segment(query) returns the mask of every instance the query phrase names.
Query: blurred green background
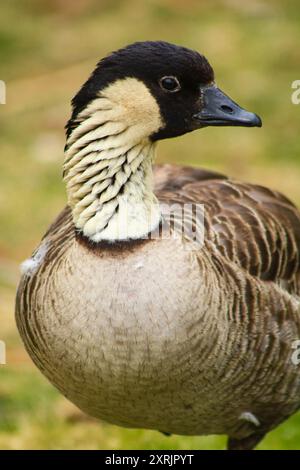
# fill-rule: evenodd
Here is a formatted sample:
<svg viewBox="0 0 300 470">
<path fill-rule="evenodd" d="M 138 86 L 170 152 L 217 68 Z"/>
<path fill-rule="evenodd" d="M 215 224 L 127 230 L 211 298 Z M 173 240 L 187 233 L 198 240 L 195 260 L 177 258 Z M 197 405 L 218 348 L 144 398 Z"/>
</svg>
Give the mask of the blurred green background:
<svg viewBox="0 0 300 470">
<path fill-rule="evenodd" d="M 0 105 L 0 316 L 0 337 L 7 345 L 7 366 L 0 366 L 0 449 L 222 449 L 226 443 L 224 437 L 166 437 L 155 431 L 127 430 L 94 421 L 84 416 L 55 391 L 36 369 L 25 352 L 17 333 L 13 316 L 15 290 L 19 275 L 19 263 L 30 254 L 51 221 L 65 203 L 65 194 L 61 176 L 64 141 L 64 125 L 70 113 L 70 100 L 100 58 L 115 49 L 137 40 L 163 39 L 197 49 L 207 56 L 215 69 L 218 84 L 239 103 L 263 116 L 263 129 L 213 128 L 160 143 L 157 160 L 204 166 L 244 179 L 279 189 L 300 205 L 300 140 L 299 135 L 300 107 L 291 103 L 291 83 L 300 77 L 299 63 L 300 15 L 299 1 L 227 0 L 212 1 L 180 0 L 100 0 L 0 0 L 0 79 L 7 83 L 7 105 Z M 258 448 L 263 449 L 300 449 L 300 413 L 268 435 Z"/>
</svg>

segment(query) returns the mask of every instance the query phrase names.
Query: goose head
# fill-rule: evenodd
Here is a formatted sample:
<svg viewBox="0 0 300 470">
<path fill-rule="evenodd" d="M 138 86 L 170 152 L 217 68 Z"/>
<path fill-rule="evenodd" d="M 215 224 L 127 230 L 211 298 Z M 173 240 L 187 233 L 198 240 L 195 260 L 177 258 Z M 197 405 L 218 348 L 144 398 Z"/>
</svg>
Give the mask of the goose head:
<svg viewBox="0 0 300 470">
<path fill-rule="evenodd" d="M 67 134 L 66 154 L 64 166 L 64 176 L 67 186 L 68 199 L 76 228 L 93 241 L 126 239 L 143 237 L 159 224 L 160 214 L 157 200 L 152 190 L 151 165 L 156 141 L 177 136 L 208 126 L 261 126 L 261 119 L 255 114 L 244 110 L 216 86 L 212 67 L 204 56 L 195 51 L 164 42 L 138 42 L 115 52 L 101 60 L 90 77 L 72 100 L 73 110 L 71 118 L 66 126 Z"/>
<path fill-rule="evenodd" d="M 147 137 L 153 141 L 178 136 L 197 129 L 209 126 L 230 126 L 261 127 L 261 120 L 257 115 L 242 108 L 216 86 L 213 69 L 205 57 L 196 51 L 161 41 L 149 42 L 137 42 L 115 52 L 101 60 L 93 73 L 72 101 L 73 107 L 72 116 L 67 126 L 67 135 L 71 132 L 82 119 L 85 113 L 98 96 L 107 97 L 123 113 L 122 117 L 127 124 L 139 122 L 140 126 L 141 138 Z"/>
</svg>

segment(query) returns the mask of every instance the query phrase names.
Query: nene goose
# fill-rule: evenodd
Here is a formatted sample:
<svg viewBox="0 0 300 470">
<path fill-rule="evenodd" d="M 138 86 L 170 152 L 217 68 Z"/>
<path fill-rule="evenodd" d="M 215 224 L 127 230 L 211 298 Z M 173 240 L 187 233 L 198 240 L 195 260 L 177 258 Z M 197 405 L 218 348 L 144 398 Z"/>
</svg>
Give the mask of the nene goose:
<svg viewBox="0 0 300 470">
<path fill-rule="evenodd" d="M 166 165 L 151 168 L 157 141 L 208 126 L 261 126 L 260 117 L 242 109 L 215 85 L 213 69 L 203 55 L 191 50 L 163 42 L 142 42 L 128 46 L 101 60 L 93 73 L 72 101 L 73 113 L 67 125 L 64 173 L 69 203 L 51 226 L 31 258 L 25 262 L 17 296 L 16 316 L 18 328 L 28 351 L 38 368 L 66 397 L 90 415 L 121 426 L 156 429 L 162 432 L 190 435 L 227 434 L 229 449 L 253 449 L 266 433 L 296 411 L 300 405 L 300 370 L 292 359 L 294 341 L 300 337 L 300 260 L 300 214 L 291 202 L 279 193 L 260 186 L 236 181 L 206 170 Z M 196 243 L 191 231 L 179 228 L 177 214 L 170 217 L 170 236 L 161 236 L 164 213 L 160 207 L 173 205 L 204 205 L 204 219 L 191 209 L 187 220 L 203 228 L 202 243 Z"/>
</svg>

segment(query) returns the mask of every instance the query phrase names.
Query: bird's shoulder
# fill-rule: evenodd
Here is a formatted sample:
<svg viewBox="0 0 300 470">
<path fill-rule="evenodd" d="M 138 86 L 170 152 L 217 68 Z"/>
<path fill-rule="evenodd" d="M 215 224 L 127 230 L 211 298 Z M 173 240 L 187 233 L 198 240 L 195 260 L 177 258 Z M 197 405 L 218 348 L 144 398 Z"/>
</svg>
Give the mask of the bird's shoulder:
<svg viewBox="0 0 300 470">
<path fill-rule="evenodd" d="M 219 174 L 197 169 L 183 167 L 181 172 L 178 167 L 167 166 L 165 173 L 165 180 L 160 176 L 159 188 L 157 194 L 160 200 L 166 203 L 174 202 L 203 204 L 204 210 L 204 220 L 205 238 L 224 259 L 232 261 L 252 275 L 256 276 L 262 280 L 284 283 L 289 290 L 300 289 L 299 275 L 300 271 L 300 212 L 293 203 L 280 193 L 259 185 L 235 181 Z M 163 167 L 159 171 L 163 173 Z"/>
</svg>

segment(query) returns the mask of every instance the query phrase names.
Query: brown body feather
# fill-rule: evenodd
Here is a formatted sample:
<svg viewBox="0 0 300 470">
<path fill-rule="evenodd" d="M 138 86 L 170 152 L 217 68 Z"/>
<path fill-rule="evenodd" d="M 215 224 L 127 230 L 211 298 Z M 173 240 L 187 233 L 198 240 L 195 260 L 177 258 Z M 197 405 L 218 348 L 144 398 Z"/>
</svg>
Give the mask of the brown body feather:
<svg viewBox="0 0 300 470">
<path fill-rule="evenodd" d="M 114 244 L 84 244 L 76 237 L 70 209 L 66 207 L 47 232 L 41 244 L 47 244 L 45 259 L 35 272 L 23 275 L 17 297 L 17 323 L 26 346 L 34 360 L 44 373 L 63 393 L 87 412 L 111 422 L 128 426 L 146 427 L 186 434 L 227 433 L 230 437 L 229 448 L 252 448 L 271 429 L 297 410 L 300 405 L 300 370 L 292 361 L 292 342 L 300 337 L 300 214 L 293 204 L 280 194 L 259 186 L 232 181 L 219 174 L 199 169 L 164 165 L 154 167 L 156 194 L 162 203 L 203 203 L 205 208 L 205 245 L 196 253 L 181 253 L 180 242 L 145 241 L 141 244 L 133 242 Z M 115 342 L 115 348 L 106 345 L 99 314 L 122 307 L 123 290 L 129 289 L 126 297 L 133 311 L 143 306 L 153 320 L 139 330 L 132 321 L 141 322 L 138 312 L 124 320 L 112 319 L 113 329 L 107 328 L 108 341 Z M 92 316 L 94 323 L 92 327 L 99 336 L 100 355 L 91 348 L 85 350 L 86 360 L 81 359 L 79 345 Z M 107 276 L 111 276 L 110 282 L 120 299 L 110 298 L 110 306 L 100 306 L 93 292 L 98 285 L 104 302 L 102 287 L 107 287 Z M 140 260 L 145 266 L 132 278 L 131 265 Z M 154 307 L 141 286 L 146 279 L 148 291 L 156 296 Z M 154 337 L 161 330 L 166 331 L 166 339 L 162 342 Z M 78 296 L 69 292 L 67 278 L 71 286 L 78 285 Z M 60 312 L 71 303 L 75 312 Z M 135 334 L 135 346 L 128 343 L 130 334 Z M 127 282 L 140 286 L 139 295 Z M 80 257 L 80 274 L 74 256 Z M 91 391 L 97 397 L 96 404 L 91 399 Z M 94 373 L 95 379 L 93 386 L 88 383 Z M 89 341 L 95 340 L 94 332 L 90 332 Z M 76 314 L 80 328 L 74 327 Z M 110 410 L 117 407 L 116 417 Z M 69 327 L 71 336 L 65 339 Z M 86 313 L 81 311 L 86 302 Z M 148 324 L 149 332 L 143 333 Z"/>
<path fill-rule="evenodd" d="M 206 236 L 224 257 L 233 261 L 251 274 L 267 281 L 280 282 L 284 280 L 291 283 L 291 292 L 296 294 L 299 290 L 300 252 L 300 215 L 298 209 L 284 196 L 278 192 L 257 185 L 243 183 L 231 180 L 220 174 L 204 170 L 185 167 L 175 167 L 171 165 L 164 165 L 157 168 L 155 175 L 158 180 L 156 186 L 159 198 L 163 201 L 177 201 L 182 203 L 190 201 L 204 204 L 206 215 Z"/>
</svg>

